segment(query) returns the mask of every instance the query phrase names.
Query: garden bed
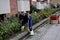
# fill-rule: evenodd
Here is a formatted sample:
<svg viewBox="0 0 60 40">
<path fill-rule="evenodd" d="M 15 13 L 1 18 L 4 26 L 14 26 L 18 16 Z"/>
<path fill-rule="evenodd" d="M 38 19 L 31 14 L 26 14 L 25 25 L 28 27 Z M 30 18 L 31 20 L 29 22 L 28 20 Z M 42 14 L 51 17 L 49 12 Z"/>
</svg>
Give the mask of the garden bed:
<svg viewBox="0 0 60 40">
<path fill-rule="evenodd" d="M 21 31 L 20 31 L 20 25 L 22 24 L 18 22 L 18 20 L 16 16 L 12 16 L 12 17 L 10 17 L 9 19 L 5 19 L 4 22 L 0 22 L 0 40 L 4 40 L 12 36 L 12 35 L 15 35 L 21 33 Z M 38 12 L 32 12 L 31 16 L 32 15 L 32 18 L 33 18 L 33 25 L 52 15 L 52 11 L 49 11 L 49 9 L 43 10 Z M 46 14 L 49 15 L 49 16 L 46 16 Z M 53 11 L 59 10 L 57 9 Z M 43 15 L 41 14 L 42 11 Z M 51 15 L 49 15 L 50 13 Z M 44 13 L 45 13 L 45 14 Z M 41 15 L 42 15 L 42 16 Z"/>
</svg>

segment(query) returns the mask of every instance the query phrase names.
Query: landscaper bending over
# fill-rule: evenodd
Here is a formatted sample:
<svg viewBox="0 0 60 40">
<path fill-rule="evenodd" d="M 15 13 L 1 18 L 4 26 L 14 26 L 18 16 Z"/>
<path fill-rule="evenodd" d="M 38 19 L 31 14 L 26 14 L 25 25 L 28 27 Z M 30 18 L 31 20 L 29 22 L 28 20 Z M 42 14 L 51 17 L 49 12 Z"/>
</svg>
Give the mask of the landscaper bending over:
<svg viewBox="0 0 60 40">
<path fill-rule="evenodd" d="M 24 13 L 22 24 L 21 30 L 23 31 L 25 27 L 25 26 L 28 22 L 30 33 L 30 35 L 34 35 L 34 33 L 32 27 L 32 17 L 30 13 L 28 12 L 30 11 L 26 11 L 26 13 Z"/>
<path fill-rule="evenodd" d="M 22 26 L 21 24 L 22 28 L 21 26 L 21 31 L 24 31 L 24 29 L 26 25 L 28 22 L 28 14 L 24 12 L 22 14 L 23 18 L 22 19 Z"/>
</svg>

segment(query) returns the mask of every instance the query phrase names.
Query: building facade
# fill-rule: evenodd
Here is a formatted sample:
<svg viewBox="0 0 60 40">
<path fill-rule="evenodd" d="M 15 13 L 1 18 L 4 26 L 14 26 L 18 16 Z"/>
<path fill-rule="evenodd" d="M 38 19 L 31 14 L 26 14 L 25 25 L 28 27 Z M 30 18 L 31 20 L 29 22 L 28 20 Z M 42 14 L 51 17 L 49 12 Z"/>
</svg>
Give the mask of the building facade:
<svg viewBox="0 0 60 40">
<path fill-rule="evenodd" d="M 6 15 L 7 17 L 9 17 L 17 13 L 19 8 L 18 8 L 18 2 L 17 1 L 19 1 L 19 0 L 9 0 L 9 6 L 10 6 L 10 8 Z M 36 6 L 37 5 L 37 2 L 41 1 L 41 0 L 30 0 L 30 2 L 33 6 Z M 50 0 L 50 3 L 55 4 L 55 3 L 60 3 L 60 0 Z M 6 7 L 6 4 L 8 4 L 7 2 L 8 0 L 0 0 L 0 5 L 2 3 L 4 5 L 4 3 L 6 1 L 5 6 L 3 6 L 3 7 Z M 1 8 L 0 8 L 0 15 L 2 11 L 1 11 Z M 49 2 L 49 0 L 45 0 L 46 1 Z M 2 5 L 0 7 L 2 7 Z M 6 9 L 8 9 L 7 7 Z M 25 1 L 28 1 L 28 0 Z M 3 9 L 3 8 L 2 8 Z M 3 10 L 4 11 L 4 10 Z M 10 11 L 10 12 L 9 12 Z"/>
<path fill-rule="evenodd" d="M 29 2 L 30 2 L 29 0 L 2 0 L 0 1 L 0 4 L 2 4 L 3 6 L 0 6 L 0 15 L 2 15 L 2 14 L 6 14 L 6 17 L 9 17 L 16 14 L 19 10 L 23 10 L 23 9 L 25 10 L 26 9 L 26 12 L 28 10 L 30 11 L 30 3 Z M 25 2 L 23 3 L 23 2 Z M 21 2 L 21 3 L 20 3 Z M 24 6 L 24 7 L 23 6 Z M 29 6 L 29 7 L 28 7 Z M 22 7 L 23 7 L 23 8 Z M 2 12 L 1 11 L 2 11 Z"/>
<path fill-rule="evenodd" d="M 60 5 L 60 0 L 51 0 L 51 3 L 54 4 L 59 3 Z"/>
<path fill-rule="evenodd" d="M 17 0 L 10 0 L 10 13 L 6 15 L 11 16 L 17 13 L 18 11 L 18 5 Z"/>
<path fill-rule="evenodd" d="M 32 0 L 31 4 L 37 8 L 38 9 L 44 9 L 45 7 L 49 8 L 50 6 L 50 0 Z"/>
<path fill-rule="evenodd" d="M 60 5 L 60 0 L 43 0 L 48 2 L 51 4 L 54 4 L 59 3 Z M 34 6 L 36 6 L 36 3 L 42 0 L 31 0 L 31 4 Z M 50 1 L 51 2 L 49 2 L 49 1 Z"/>
</svg>

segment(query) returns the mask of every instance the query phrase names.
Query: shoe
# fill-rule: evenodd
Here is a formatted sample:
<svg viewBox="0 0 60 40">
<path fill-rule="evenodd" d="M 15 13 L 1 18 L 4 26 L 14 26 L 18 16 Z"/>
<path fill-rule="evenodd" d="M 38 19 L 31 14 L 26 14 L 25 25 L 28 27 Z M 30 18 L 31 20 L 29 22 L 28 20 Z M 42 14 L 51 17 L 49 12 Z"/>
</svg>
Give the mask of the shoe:
<svg viewBox="0 0 60 40">
<path fill-rule="evenodd" d="M 22 26 L 21 29 L 21 31 L 24 31 L 25 26 Z"/>
<path fill-rule="evenodd" d="M 32 31 L 34 30 L 30 31 L 30 35 L 34 35 L 34 31 Z"/>
</svg>

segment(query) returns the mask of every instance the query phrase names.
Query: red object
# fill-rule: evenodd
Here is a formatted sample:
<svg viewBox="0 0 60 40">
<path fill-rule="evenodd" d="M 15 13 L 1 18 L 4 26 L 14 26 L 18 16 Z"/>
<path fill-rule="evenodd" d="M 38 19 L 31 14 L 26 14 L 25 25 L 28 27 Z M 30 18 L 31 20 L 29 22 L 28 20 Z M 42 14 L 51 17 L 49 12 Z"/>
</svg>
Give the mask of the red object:
<svg viewBox="0 0 60 40">
<path fill-rule="evenodd" d="M 58 20 L 60 18 L 57 16 L 52 16 L 51 15 L 50 20 Z"/>
<path fill-rule="evenodd" d="M 43 13 L 40 13 L 40 16 L 43 16 Z"/>
</svg>

